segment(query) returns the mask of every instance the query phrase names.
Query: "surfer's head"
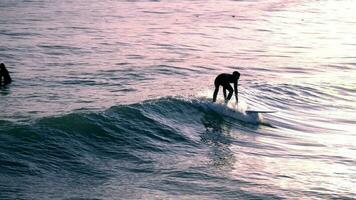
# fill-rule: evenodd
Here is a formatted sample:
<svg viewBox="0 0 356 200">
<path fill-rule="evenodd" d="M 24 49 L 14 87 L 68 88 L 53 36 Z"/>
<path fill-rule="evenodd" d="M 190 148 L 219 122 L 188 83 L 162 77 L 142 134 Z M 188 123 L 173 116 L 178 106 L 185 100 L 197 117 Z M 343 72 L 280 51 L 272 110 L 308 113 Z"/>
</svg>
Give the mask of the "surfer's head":
<svg viewBox="0 0 356 200">
<path fill-rule="evenodd" d="M 237 71 L 234 71 L 233 74 L 233 76 L 237 78 L 238 80 L 240 76 L 240 73 Z"/>
</svg>

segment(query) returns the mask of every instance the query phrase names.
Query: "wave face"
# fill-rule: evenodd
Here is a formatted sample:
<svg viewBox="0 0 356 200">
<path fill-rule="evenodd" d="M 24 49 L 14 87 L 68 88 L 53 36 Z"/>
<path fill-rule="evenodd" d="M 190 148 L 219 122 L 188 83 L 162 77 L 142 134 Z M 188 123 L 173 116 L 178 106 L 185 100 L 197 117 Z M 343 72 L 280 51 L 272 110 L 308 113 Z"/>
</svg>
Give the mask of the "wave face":
<svg viewBox="0 0 356 200">
<path fill-rule="evenodd" d="M 170 199 L 178 195 L 182 198 L 207 198 L 240 199 L 290 198 L 290 194 L 303 193 L 302 197 L 307 194 L 325 198 L 340 197 L 340 195 L 317 193 L 313 191 L 304 191 L 300 184 L 315 184 L 296 171 L 290 172 L 295 166 L 292 162 L 302 159 L 307 163 L 314 159 L 331 159 L 330 155 L 308 152 L 316 148 L 328 149 L 325 145 L 300 139 L 300 134 L 280 134 L 283 129 L 290 127 L 283 118 L 267 115 L 266 120 L 273 121 L 274 125 L 245 121 L 245 117 L 239 118 L 226 113 L 226 109 L 230 112 L 239 112 L 218 104 L 214 104 L 204 99 L 187 99 L 170 97 L 150 100 L 135 104 L 115 106 L 103 112 L 78 111 L 61 116 L 43 118 L 29 124 L 25 124 L 1 121 L 0 126 L 1 133 L 0 138 L 0 198 L 9 199 L 29 199 L 33 198 L 50 199 L 114 199 L 118 198 L 129 199 Z M 287 179 L 296 179 L 295 185 L 290 188 L 280 188 L 279 183 Z M 309 178 L 321 178 L 326 171 L 322 170 Z M 344 157 L 332 158 L 343 162 L 354 162 Z M 303 150 L 291 149 L 297 145 L 305 146 Z M 269 180 L 271 172 L 277 176 L 273 181 Z M 327 167 L 328 163 L 320 162 Z M 283 153 L 287 148 L 289 153 Z M 273 165 L 279 168 L 269 168 Z M 319 166 L 312 166 L 312 170 Z"/>
<path fill-rule="evenodd" d="M 0 123 L 0 128 L 3 132 L 0 136 L 0 186 L 2 198 L 62 198 L 63 192 L 67 195 L 63 198 L 104 198 L 108 197 L 133 198 L 143 198 L 150 194 L 158 195 L 162 198 L 169 198 L 178 193 L 183 196 L 194 197 L 194 190 L 204 190 L 207 196 L 212 188 L 217 189 L 221 187 L 221 183 L 228 182 L 223 180 L 224 174 L 213 170 L 219 168 L 231 168 L 234 161 L 231 150 L 225 147 L 233 142 L 231 136 L 223 134 L 240 125 L 224 120 L 222 115 L 206 106 L 212 103 L 200 100 L 187 100 L 176 98 L 164 98 L 131 105 L 115 106 L 103 112 L 79 112 L 56 117 L 43 118 L 30 125 L 18 124 L 4 121 Z M 259 197 L 256 195 L 243 190 L 234 191 L 226 196 L 237 194 L 246 197 Z M 213 167 L 206 169 L 206 164 Z M 163 192 L 170 190 L 172 194 Z M 249 184 L 241 181 L 244 186 Z"/>
</svg>

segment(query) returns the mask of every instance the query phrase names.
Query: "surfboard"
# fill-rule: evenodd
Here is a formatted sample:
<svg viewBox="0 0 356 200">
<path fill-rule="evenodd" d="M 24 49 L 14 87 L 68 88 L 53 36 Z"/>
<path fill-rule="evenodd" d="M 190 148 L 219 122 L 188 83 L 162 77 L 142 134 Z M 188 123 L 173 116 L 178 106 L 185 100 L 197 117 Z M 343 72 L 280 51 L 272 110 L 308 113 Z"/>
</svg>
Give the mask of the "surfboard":
<svg viewBox="0 0 356 200">
<path fill-rule="evenodd" d="M 251 110 L 247 110 L 244 112 L 249 113 L 274 113 L 278 111 L 265 111 Z"/>
</svg>

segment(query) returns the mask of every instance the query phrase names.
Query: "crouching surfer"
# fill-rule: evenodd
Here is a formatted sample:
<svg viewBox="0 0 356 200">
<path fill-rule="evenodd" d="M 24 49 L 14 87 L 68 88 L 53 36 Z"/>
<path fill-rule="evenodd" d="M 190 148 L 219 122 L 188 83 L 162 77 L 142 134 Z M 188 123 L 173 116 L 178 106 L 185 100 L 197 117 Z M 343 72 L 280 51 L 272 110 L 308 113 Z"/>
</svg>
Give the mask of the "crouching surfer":
<svg viewBox="0 0 356 200">
<path fill-rule="evenodd" d="M 225 101 L 226 104 L 232 97 L 234 90 L 235 92 L 236 103 L 238 103 L 238 89 L 237 89 L 239 77 L 240 77 L 240 73 L 238 71 L 234 71 L 232 74 L 228 74 L 224 73 L 221 74 L 216 77 L 214 82 L 215 88 L 213 96 L 213 102 L 215 102 L 219 91 L 219 87 L 222 86 L 223 88 L 223 93 Z M 226 95 L 226 90 L 230 91 L 229 92 L 227 96 Z M 232 83 L 234 84 L 234 88 L 229 84 Z"/>
</svg>

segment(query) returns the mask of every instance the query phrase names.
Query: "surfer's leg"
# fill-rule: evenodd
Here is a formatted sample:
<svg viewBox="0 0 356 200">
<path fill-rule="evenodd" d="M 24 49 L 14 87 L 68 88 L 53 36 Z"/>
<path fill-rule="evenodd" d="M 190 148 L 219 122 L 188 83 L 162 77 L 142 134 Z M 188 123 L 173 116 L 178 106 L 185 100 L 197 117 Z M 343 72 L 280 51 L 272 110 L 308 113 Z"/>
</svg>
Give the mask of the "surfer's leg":
<svg viewBox="0 0 356 200">
<path fill-rule="evenodd" d="M 217 101 L 216 100 L 219 89 L 219 86 L 215 86 L 215 88 L 213 96 L 213 102 Z"/>
<path fill-rule="evenodd" d="M 224 100 L 226 101 L 227 96 L 226 95 L 226 88 L 224 86 L 223 90 Z"/>
</svg>

